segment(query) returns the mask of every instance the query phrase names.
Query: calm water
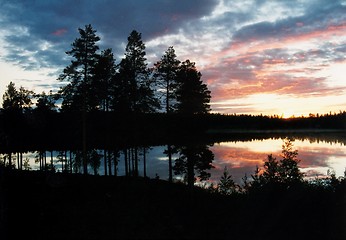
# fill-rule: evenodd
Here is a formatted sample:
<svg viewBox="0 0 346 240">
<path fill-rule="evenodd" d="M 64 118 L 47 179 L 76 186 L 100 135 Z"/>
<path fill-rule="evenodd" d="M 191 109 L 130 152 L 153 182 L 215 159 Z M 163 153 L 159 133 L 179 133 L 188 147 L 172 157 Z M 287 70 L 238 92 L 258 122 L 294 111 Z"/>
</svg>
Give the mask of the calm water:
<svg viewBox="0 0 346 240">
<path fill-rule="evenodd" d="M 237 141 L 216 143 L 209 148 L 215 155 L 213 163 L 214 168 L 210 170 L 211 176 L 210 181 L 217 182 L 222 174 L 225 165 L 236 182 L 241 183 L 241 179 L 246 174 L 249 176 L 254 173 L 256 166 L 262 167 L 269 153 L 280 160 L 281 148 L 284 140 L 280 138 L 275 139 L 270 139 L 247 141 Z M 298 150 L 298 157 L 301 161 L 299 165 L 307 177 L 325 176 L 328 170 L 336 172 L 336 176 L 343 176 L 346 165 L 346 145 L 339 141 L 335 140 L 327 142 L 319 139 L 309 140 L 299 140 L 297 139 L 293 142 L 294 148 Z M 168 157 L 163 153 L 165 146 L 156 146 L 150 148 L 146 156 L 146 175 L 151 178 L 158 177 L 161 179 L 168 179 Z M 23 159 L 28 158 L 30 166 L 33 170 L 39 169 L 39 164 L 35 162 L 34 153 L 27 153 L 23 155 Z M 118 169 L 118 175 L 125 175 L 124 156 L 121 154 L 119 158 Z M 61 170 L 61 163 L 57 162 L 57 152 L 53 152 L 53 161 L 57 171 Z M 143 156 L 139 156 L 139 173 L 142 177 L 144 172 Z M 104 174 L 103 163 L 103 159 L 101 159 L 101 166 L 99 169 L 99 174 Z M 47 163 L 51 162 L 51 154 L 47 151 Z M 177 179 L 181 179 L 181 176 L 173 176 Z M 174 159 L 178 156 L 173 156 L 173 165 Z M 92 173 L 91 168 L 88 172 Z"/>
</svg>

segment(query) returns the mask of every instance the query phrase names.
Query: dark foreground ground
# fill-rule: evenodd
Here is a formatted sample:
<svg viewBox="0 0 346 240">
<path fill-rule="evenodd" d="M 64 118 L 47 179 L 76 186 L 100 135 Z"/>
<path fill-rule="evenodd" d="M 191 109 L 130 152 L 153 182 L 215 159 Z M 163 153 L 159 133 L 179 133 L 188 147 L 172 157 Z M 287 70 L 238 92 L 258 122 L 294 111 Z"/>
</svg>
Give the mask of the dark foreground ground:
<svg viewBox="0 0 346 240">
<path fill-rule="evenodd" d="M 139 178 L 111 177 L 53 174 L 37 172 L 11 172 L 1 171 L 0 184 L 1 189 L 0 202 L 1 206 L 0 219 L 0 240 L 11 239 L 346 239 L 346 195 L 344 190 L 330 191 L 325 191 L 310 189 L 303 189 L 278 193 L 261 193 L 226 197 L 218 194 L 212 194 L 198 188 L 192 191 L 182 184 L 171 184 L 165 181 Z"/>
</svg>

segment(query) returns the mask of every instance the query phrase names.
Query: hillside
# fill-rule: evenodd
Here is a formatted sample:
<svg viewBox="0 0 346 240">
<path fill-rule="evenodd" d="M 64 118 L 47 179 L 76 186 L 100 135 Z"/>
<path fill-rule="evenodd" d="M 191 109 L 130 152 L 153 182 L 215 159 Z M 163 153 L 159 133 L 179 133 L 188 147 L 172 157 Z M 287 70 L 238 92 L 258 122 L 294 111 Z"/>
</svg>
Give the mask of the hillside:
<svg viewBox="0 0 346 240">
<path fill-rule="evenodd" d="M 36 171 L 11 171 L 1 169 L 1 227 L 2 239 L 17 239 L 21 237 L 28 239 L 232 239 L 346 239 L 346 210 L 345 206 L 346 202 L 345 185 L 337 191 L 319 191 L 312 189 L 299 189 L 277 192 L 224 196 L 198 188 L 192 190 L 179 183 L 171 184 L 165 181 L 153 179 L 77 175 L 44 173 Z"/>
</svg>

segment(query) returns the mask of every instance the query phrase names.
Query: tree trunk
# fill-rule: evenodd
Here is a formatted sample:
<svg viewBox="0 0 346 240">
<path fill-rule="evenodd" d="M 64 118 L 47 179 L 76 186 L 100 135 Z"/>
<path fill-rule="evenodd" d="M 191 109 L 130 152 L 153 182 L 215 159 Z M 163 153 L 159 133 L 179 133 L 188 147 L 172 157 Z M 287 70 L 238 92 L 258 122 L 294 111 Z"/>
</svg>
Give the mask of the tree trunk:
<svg viewBox="0 0 346 240">
<path fill-rule="evenodd" d="M 42 160 L 42 156 L 41 151 L 38 151 L 39 166 L 39 169 L 42 170 L 42 164 L 43 166 Z"/>
<path fill-rule="evenodd" d="M 116 150 L 114 150 L 114 176 L 117 176 L 117 169 L 118 161 L 117 157 L 118 151 Z"/>
<path fill-rule="evenodd" d="M 65 159 L 65 172 L 67 172 L 67 165 L 68 167 L 67 163 L 68 165 L 67 154 L 67 150 L 65 150 L 64 153 L 65 157 L 64 155 Z"/>
<path fill-rule="evenodd" d="M 10 152 L 9 154 L 9 166 L 10 170 L 12 166 L 12 156 Z"/>
<path fill-rule="evenodd" d="M 70 157 L 69 162 L 70 160 L 70 173 L 74 172 L 73 171 L 73 167 L 72 158 L 72 152 L 70 149 L 69 154 L 70 152 L 69 156 L 70 155 L 69 159 Z"/>
<path fill-rule="evenodd" d="M 104 151 L 104 175 L 107 176 L 107 152 L 105 148 Z"/>
<path fill-rule="evenodd" d="M 24 153 L 20 152 L 20 168 L 22 171 L 23 161 L 23 154 Z"/>
<path fill-rule="evenodd" d="M 192 189 L 194 185 L 194 160 L 192 159 L 187 158 L 187 179 L 188 177 L 187 181 L 189 188 Z"/>
<path fill-rule="evenodd" d="M 46 159 L 47 161 L 46 151 L 44 151 L 44 171 L 48 170 L 46 168 L 47 164 Z"/>
<path fill-rule="evenodd" d="M 17 152 L 17 169 L 20 169 L 20 161 L 19 152 Z"/>
<path fill-rule="evenodd" d="M 143 177 L 146 178 L 147 177 L 146 174 L 146 149 L 144 146 L 143 151 Z"/>
<path fill-rule="evenodd" d="M 169 174 L 169 182 L 173 182 L 173 174 L 172 159 L 172 147 L 169 143 L 167 146 L 168 156 Z"/>
<path fill-rule="evenodd" d="M 139 161 L 138 156 L 138 147 L 135 147 L 134 149 L 134 153 L 135 167 L 135 176 L 137 177 L 139 176 L 138 161 Z"/>
<path fill-rule="evenodd" d="M 128 176 L 129 175 L 128 162 L 128 158 L 127 149 L 125 149 L 124 152 L 124 156 L 125 170 L 125 176 Z"/>
<path fill-rule="evenodd" d="M 18 170 L 20 166 L 19 161 L 19 152 L 17 152 L 17 168 Z"/>
<path fill-rule="evenodd" d="M 108 158 L 108 166 L 109 176 L 113 175 L 112 174 L 112 166 L 111 168 L 112 162 L 112 158 L 110 152 L 110 150 L 107 150 Z"/>
<path fill-rule="evenodd" d="M 134 159 L 134 150 L 135 149 L 131 148 L 131 155 L 130 153 L 131 157 L 131 168 L 130 172 L 133 177 L 134 175 L 135 166 Z"/>
<path fill-rule="evenodd" d="M 83 156 L 83 172 L 86 176 L 88 174 L 87 161 L 87 139 L 86 141 L 87 135 L 87 131 L 86 114 L 86 105 L 85 101 L 87 100 L 84 100 L 83 103 L 84 107 L 83 105 L 82 122 L 82 138 Z"/>
<path fill-rule="evenodd" d="M 50 160 L 51 164 L 51 170 L 52 172 L 54 168 L 53 165 L 53 149 L 51 152 L 51 162 Z"/>
</svg>

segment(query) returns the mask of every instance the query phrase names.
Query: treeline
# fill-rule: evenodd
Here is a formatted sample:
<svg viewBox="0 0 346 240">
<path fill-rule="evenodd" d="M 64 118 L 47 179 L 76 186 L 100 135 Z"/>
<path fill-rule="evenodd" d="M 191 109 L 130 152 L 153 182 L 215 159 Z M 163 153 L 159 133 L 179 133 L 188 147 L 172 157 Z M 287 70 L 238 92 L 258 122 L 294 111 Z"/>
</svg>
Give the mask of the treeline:
<svg viewBox="0 0 346 240">
<path fill-rule="evenodd" d="M 211 129 L 231 129 L 258 130 L 274 130 L 297 129 L 315 129 L 320 130 L 325 129 L 346 130 L 346 111 L 340 111 L 339 113 L 319 114 L 315 115 L 311 114 L 307 117 L 282 118 L 276 115 L 273 116 L 259 115 L 231 114 L 233 115 L 215 114 L 211 114 L 206 117 L 209 125 Z"/>
<path fill-rule="evenodd" d="M 86 114 L 86 133 L 84 137 L 83 132 L 83 117 L 81 112 L 51 112 L 43 115 L 34 111 L 30 113 L 5 113 L 0 115 L 1 133 L 0 144 L 1 142 L 1 152 L 8 152 L 27 151 L 43 149 L 64 150 L 82 149 L 82 141 L 85 136 L 88 148 L 105 149 L 112 149 L 116 147 L 149 146 L 162 145 L 169 143 L 174 144 L 181 144 L 191 142 L 204 142 L 206 139 L 206 125 L 202 122 L 203 117 L 200 115 L 185 116 L 187 115 L 157 113 L 147 114 L 135 114 L 121 115 L 111 112 L 91 112 Z"/>
<path fill-rule="evenodd" d="M 284 119 L 265 116 L 236 115 L 204 114 L 195 114 L 191 115 L 158 113 L 144 114 L 126 114 L 122 115 L 112 112 L 95 111 L 87 113 L 86 132 L 85 138 L 89 147 L 102 149 L 117 146 L 122 147 L 163 145 L 168 143 L 175 144 L 180 144 L 192 142 L 211 143 L 218 141 L 224 137 L 230 140 L 248 139 L 247 135 L 251 139 L 257 136 L 262 137 L 266 134 L 274 136 L 282 131 L 293 131 L 306 130 L 305 134 L 313 134 L 314 129 L 317 133 L 322 130 L 344 131 L 346 122 L 346 112 L 325 116 L 304 118 Z M 0 126 L 2 151 L 10 150 L 14 151 L 21 150 L 54 149 L 81 149 L 83 136 L 83 112 L 48 112 L 44 114 L 35 110 L 31 112 L 22 113 L 12 112 L 5 112 L 0 115 Z"/>
</svg>

